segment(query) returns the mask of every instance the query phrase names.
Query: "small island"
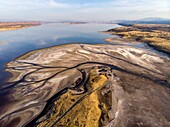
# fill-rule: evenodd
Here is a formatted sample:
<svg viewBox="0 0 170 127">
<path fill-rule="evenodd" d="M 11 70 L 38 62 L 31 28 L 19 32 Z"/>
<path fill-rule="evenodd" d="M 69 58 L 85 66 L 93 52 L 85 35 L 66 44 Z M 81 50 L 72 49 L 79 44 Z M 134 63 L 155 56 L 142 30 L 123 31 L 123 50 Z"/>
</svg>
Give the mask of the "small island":
<svg viewBox="0 0 170 127">
<path fill-rule="evenodd" d="M 113 35 L 117 35 L 121 37 L 119 38 L 109 38 L 105 39 L 106 41 L 111 42 L 116 42 L 114 41 L 121 42 L 126 42 L 131 43 L 135 41 L 138 42 L 142 42 L 146 43 L 150 46 L 151 46 L 156 49 L 160 51 L 164 52 L 168 54 L 170 54 L 170 25 L 164 24 L 136 24 L 132 25 L 125 25 L 125 26 L 113 29 L 111 29 L 105 32 Z M 120 24 L 123 25 L 125 24 Z"/>
<path fill-rule="evenodd" d="M 1 31 L 5 31 L 16 30 L 30 27 L 35 26 L 41 25 L 41 22 L 31 21 L 24 22 L 24 21 L 19 22 L 15 21 L 17 22 L 0 22 L 0 33 Z"/>
</svg>

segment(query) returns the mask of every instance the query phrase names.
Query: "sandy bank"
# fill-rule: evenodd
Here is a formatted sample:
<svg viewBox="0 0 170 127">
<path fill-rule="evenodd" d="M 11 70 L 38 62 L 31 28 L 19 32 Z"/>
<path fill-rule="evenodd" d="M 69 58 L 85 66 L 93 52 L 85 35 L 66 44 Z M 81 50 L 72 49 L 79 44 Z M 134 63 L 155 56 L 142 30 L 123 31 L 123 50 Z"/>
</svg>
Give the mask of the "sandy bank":
<svg viewBox="0 0 170 127">
<path fill-rule="evenodd" d="M 3 31 L 17 30 L 30 27 L 35 26 L 41 25 L 41 22 L 0 22 L 0 32 Z"/>
</svg>

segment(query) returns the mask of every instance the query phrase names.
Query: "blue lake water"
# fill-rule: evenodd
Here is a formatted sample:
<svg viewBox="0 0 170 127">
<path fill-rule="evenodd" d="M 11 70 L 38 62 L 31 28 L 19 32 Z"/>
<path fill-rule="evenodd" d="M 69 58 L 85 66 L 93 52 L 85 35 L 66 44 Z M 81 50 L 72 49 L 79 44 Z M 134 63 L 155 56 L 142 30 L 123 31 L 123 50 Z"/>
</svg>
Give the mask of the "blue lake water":
<svg viewBox="0 0 170 127">
<path fill-rule="evenodd" d="M 9 74 L 4 72 L 5 66 L 6 63 L 23 54 L 32 50 L 33 50 L 46 47 L 58 45 L 72 43 L 90 43 L 88 44 L 106 43 L 103 38 L 106 38 L 110 36 L 110 35 L 100 33 L 97 31 L 103 31 L 107 30 L 111 28 L 118 27 L 118 25 L 110 24 L 70 24 L 58 23 L 55 23 L 51 24 L 44 24 L 39 26 L 23 29 L 12 31 L 8 31 L 0 32 L 0 84 L 8 75 Z"/>
</svg>

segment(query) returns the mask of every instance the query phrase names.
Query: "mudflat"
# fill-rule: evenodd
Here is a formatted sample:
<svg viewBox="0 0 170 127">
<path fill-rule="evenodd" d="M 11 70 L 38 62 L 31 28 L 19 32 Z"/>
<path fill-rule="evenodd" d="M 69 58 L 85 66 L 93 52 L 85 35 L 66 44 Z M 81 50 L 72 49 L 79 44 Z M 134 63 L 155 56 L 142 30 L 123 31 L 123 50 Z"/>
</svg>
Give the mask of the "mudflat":
<svg viewBox="0 0 170 127">
<path fill-rule="evenodd" d="M 29 126 L 48 127 L 75 126 L 96 127 L 100 126 L 125 127 L 166 127 L 170 126 L 170 87 L 169 89 L 170 81 L 170 58 L 163 58 L 153 53 L 143 50 L 127 46 L 99 45 L 75 44 L 69 44 L 43 49 L 33 51 L 22 56 L 7 64 L 7 71 L 14 75 L 9 79 L 10 85 L 3 88 L 4 94 L 7 90 L 8 94 L 4 97 L 6 101 L 1 104 L 0 119 L 0 125 L 13 127 L 14 126 Z"/>
</svg>

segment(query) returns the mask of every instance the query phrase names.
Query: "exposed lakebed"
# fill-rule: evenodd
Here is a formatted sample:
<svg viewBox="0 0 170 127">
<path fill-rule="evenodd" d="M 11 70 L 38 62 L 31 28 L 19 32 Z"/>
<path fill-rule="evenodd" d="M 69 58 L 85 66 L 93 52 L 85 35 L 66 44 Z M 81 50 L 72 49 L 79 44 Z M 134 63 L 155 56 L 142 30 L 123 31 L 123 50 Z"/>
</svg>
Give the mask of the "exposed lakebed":
<svg viewBox="0 0 170 127">
<path fill-rule="evenodd" d="M 52 47 L 33 51 L 21 56 L 7 64 L 6 70 L 12 74 L 8 84 L 1 91 L 4 95 L 1 100 L 2 101 L 0 120 L 2 126 L 37 126 L 42 127 L 57 126 L 78 126 L 95 127 L 99 126 L 128 127 L 134 126 L 159 127 L 169 126 L 170 117 L 169 116 L 170 111 L 169 107 L 170 97 L 169 88 L 170 72 L 169 68 L 170 62 L 169 58 L 160 57 L 159 53 L 157 54 L 134 46 L 118 45 L 103 44 L 106 42 L 99 41 L 100 45 L 78 44 L 70 44 Z M 105 39 L 101 37 L 99 40 Z"/>
</svg>

